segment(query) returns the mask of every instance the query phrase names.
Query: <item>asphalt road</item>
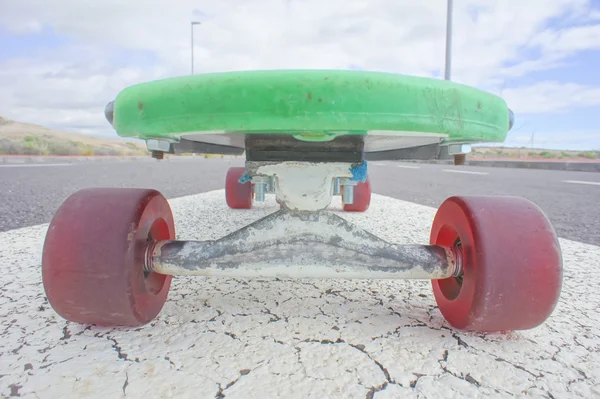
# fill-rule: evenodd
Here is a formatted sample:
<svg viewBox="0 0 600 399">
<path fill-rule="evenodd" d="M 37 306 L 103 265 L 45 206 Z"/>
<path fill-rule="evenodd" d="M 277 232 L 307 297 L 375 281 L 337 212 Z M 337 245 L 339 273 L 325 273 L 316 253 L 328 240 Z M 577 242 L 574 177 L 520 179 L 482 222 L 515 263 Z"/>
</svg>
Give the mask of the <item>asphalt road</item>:
<svg viewBox="0 0 600 399">
<path fill-rule="evenodd" d="M 384 161 L 370 163 L 370 172 L 373 192 L 399 199 L 434 207 L 439 206 L 444 199 L 453 195 L 513 195 L 528 198 L 542 208 L 552 221 L 559 236 L 586 243 L 600 245 L 600 173 L 494 168 L 403 163 Z M 143 187 L 156 188 L 169 198 L 209 191 L 223 188 L 226 169 L 231 166 L 243 166 L 243 159 L 190 159 L 177 158 L 160 162 L 152 160 L 145 161 L 115 162 L 110 161 L 83 163 L 43 165 L 0 165 L 0 231 L 8 230 L 48 222 L 57 208 L 71 193 L 86 187 Z"/>
</svg>

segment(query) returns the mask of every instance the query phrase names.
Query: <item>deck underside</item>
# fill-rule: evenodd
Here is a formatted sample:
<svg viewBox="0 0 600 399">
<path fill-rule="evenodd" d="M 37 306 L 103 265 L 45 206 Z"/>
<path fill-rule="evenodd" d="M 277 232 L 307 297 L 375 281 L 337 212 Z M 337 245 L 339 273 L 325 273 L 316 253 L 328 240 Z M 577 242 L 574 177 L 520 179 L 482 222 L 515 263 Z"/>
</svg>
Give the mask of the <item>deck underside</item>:
<svg viewBox="0 0 600 399">
<path fill-rule="evenodd" d="M 396 135 L 388 135 L 384 134 L 370 134 L 362 136 L 364 141 L 364 152 L 368 153 L 373 152 L 385 151 L 423 146 L 424 145 L 439 144 L 448 136 L 444 134 L 432 134 L 430 133 L 422 134 L 411 132 L 392 132 Z M 241 149 L 245 148 L 246 135 L 238 133 L 206 134 L 191 133 L 181 135 L 182 139 L 195 142 L 236 148 Z"/>
<path fill-rule="evenodd" d="M 445 148 L 444 143 L 448 143 L 447 135 L 439 134 L 416 134 L 412 132 L 379 132 L 379 134 L 357 135 L 347 135 L 339 136 L 332 140 L 323 142 L 298 140 L 290 134 L 276 134 L 210 133 L 193 133 L 180 135 L 178 141 L 171 144 L 172 153 L 178 154 L 191 153 L 205 153 L 231 155 L 245 155 L 248 160 L 266 161 L 289 160 L 320 162 L 332 162 L 336 161 L 357 162 L 364 160 L 438 159 Z"/>
</svg>

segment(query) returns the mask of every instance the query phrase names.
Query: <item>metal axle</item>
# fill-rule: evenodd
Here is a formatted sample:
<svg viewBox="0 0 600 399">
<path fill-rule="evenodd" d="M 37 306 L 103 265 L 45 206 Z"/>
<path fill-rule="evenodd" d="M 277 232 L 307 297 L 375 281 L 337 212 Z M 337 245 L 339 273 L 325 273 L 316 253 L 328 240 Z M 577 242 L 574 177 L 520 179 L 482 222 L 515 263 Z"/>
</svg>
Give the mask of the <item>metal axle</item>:
<svg viewBox="0 0 600 399">
<path fill-rule="evenodd" d="M 325 278 L 394 279 L 441 279 L 459 275 L 461 271 L 460 256 L 454 249 L 432 245 L 399 245 L 389 243 L 349 223 L 339 216 L 326 212 L 310 213 L 293 213 L 284 209 L 267 216 L 229 235 L 214 241 L 157 241 L 147 248 L 145 271 L 171 275 L 188 275 L 242 277 Z"/>
</svg>

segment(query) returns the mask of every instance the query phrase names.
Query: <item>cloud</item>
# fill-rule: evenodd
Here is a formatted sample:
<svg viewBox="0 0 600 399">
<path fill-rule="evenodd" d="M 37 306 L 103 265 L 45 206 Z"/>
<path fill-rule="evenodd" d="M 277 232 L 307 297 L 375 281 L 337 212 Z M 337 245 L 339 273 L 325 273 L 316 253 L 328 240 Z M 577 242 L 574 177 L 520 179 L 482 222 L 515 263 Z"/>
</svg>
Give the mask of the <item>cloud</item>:
<svg viewBox="0 0 600 399">
<path fill-rule="evenodd" d="M 433 76 L 444 67 L 445 3 L 438 1 L 381 0 L 361 1 L 331 0 L 326 2 L 314 0 L 265 0 L 249 2 L 231 0 L 219 2 L 186 0 L 175 2 L 130 0 L 126 2 L 111 0 L 100 2 L 84 2 L 73 0 L 22 0 L 6 7 L 0 15 L 0 23 L 8 30 L 19 32 L 26 26 L 39 29 L 49 25 L 58 34 L 68 35 L 93 46 L 112 46 L 133 50 L 146 50 L 154 52 L 173 74 L 189 73 L 190 20 L 204 20 L 195 29 L 198 67 L 208 71 L 255 68 L 345 68 L 350 64 L 361 64 L 367 69 L 382 69 Z M 582 0 L 530 0 L 526 2 L 511 0 L 482 1 L 465 0 L 455 3 L 454 34 L 454 64 L 456 75 L 478 84 L 497 74 L 506 63 L 525 62 L 521 49 L 540 46 L 545 49 L 560 36 L 561 47 L 595 47 L 599 43 L 590 39 L 600 26 L 574 27 L 557 32 L 544 26 L 545 21 L 585 9 L 587 2 Z M 585 37 L 586 41 L 573 43 L 574 37 Z M 202 10 L 203 17 L 195 17 L 195 11 Z"/>
<path fill-rule="evenodd" d="M 446 14 L 445 2 L 437 0 L 412 1 L 408 0 L 262 0 L 258 1 L 229 0 L 217 1 L 181 0 L 174 2 L 147 0 L 84 2 L 77 0 L 21 0 L 0 5 L 0 27 L 14 35 L 48 32 L 72 39 L 63 47 L 49 51 L 33 47 L 27 57 L 0 60 L 0 115 L 53 127 L 67 127 L 83 132 L 112 133 L 101 112 L 105 104 L 127 85 L 154 79 L 190 73 L 190 21 L 199 20 L 203 24 L 194 28 L 195 46 L 195 68 L 197 72 L 289 68 L 328 68 L 378 70 L 432 77 L 443 76 Z M 563 65 L 570 56 L 579 51 L 600 48 L 600 22 L 590 0 L 463 0 L 455 2 L 452 79 L 501 94 L 520 112 L 543 112 L 569 109 L 569 95 L 581 105 L 596 105 L 597 89 L 563 82 L 550 82 L 526 87 L 506 88 L 507 82 L 534 72 Z"/>
<path fill-rule="evenodd" d="M 579 150 L 583 151 L 590 150 L 600 150 L 600 130 L 590 130 L 549 131 L 542 135 L 541 132 L 535 130 L 528 134 L 510 134 L 504 145 L 509 146 L 533 148 L 555 149 L 559 150 L 564 149 Z"/>
<path fill-rule="evenodd" d="M 579 51 L 585 50 L 600 49 L 600 25 L 586 25 L 582 26 L 577 26 L 566 29 L 557 30 L 546 29 L 538 34 L 531 43 L 540 46 L 545 53 L 554 56 L 567 56 Z"/>
<path fill-rule="evenodd" d="M 39 124 L 49 127 L 117 137 L 115 133 L 105 119 L 103 114 L 104 106 L 123 88 L 141 81 L 154 79 L 163 75 L 164 71 L 159 67 L 147 69 L 134 66 L 115 67 L 104 60 L 101 53 L 105 56 L 109 53 L 87 46 L 75 46 L 64 48 L 51 54 L 43 54 L 27 59 L 17 59 L 0 62 L 0 102 L 0 115 L 16 120 Z"/>
<path fill-rule="evenodd" d="M 600 106 L 600 88 L 590 87 L 578 84 L 571 83 L 549 82 L 541 82 L 533 85 L 515 88 L 510 88 L 503 91 L 503 96 L 512 109 L 518 114 L 528 114 L 558 112 L 564 112 L 575 108 Z"/>
</svg>

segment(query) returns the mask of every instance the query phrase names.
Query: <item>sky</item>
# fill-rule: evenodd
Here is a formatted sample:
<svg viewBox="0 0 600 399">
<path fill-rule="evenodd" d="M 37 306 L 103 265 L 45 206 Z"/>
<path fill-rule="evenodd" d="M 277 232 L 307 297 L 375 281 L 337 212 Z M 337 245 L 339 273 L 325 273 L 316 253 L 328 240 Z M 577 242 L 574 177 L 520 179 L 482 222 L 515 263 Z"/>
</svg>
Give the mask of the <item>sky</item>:
<svg viewBox="0 0 600 399">
<path fill-rule="evenodd" d="M 118 137 L 104 118 L 103 109 L 124 87 L 137 83 L 161 78 L 191 74 L 191 21 L 202 22 L 194 27 L 194 68 L 196 73 L 258 69 L 356 69 L 443 78 L 446 19 L 446 0 L 221 0 L 127 0 L 1 0 L 0 5 L 0 116 L 52 128 L 108 137 Z M 516 114 L 516 122 L 504 145 L 582 150 L 600 150 L 600 0 L 455 0 L 453 18 L 452 80 L 501 95 Z"/>
</svg>

